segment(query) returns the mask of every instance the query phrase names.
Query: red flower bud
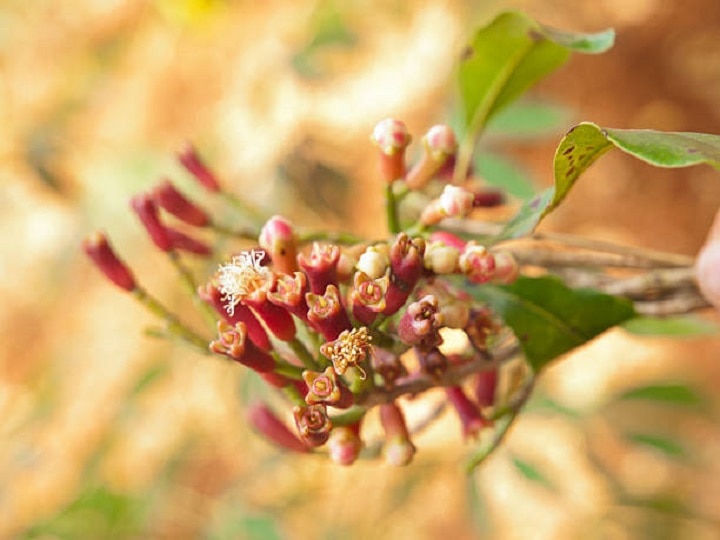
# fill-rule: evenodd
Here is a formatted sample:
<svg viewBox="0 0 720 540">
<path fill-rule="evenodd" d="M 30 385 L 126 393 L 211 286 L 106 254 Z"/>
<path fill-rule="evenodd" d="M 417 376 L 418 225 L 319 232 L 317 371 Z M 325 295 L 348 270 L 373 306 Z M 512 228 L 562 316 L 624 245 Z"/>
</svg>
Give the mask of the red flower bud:
<svg viewBox="0 0 720 540">
<path fill-rule="evenodd" d="M 170 239 L 173 249 L 190 253 L 201 256 L 209 256 L 212 252 L 210 246 L 203 242 L 187 235 L 180 231 L 170 227 L 166 227 L 166 232 Z"/>
<path fill-rule="evenodd" d="M 167 252 L 172 249 L 172 242 L 165 226 L 160 222 L 156 204 L 149 194 L 138 194 L 131 199 L 130 204 L 155 245 L 162 251 Z"/>
<path fill-rule="evenodd" d="M 327 443 L 329 453 L 332 461 L 340 465 L 347 466 L 352 465 L 358 458 L 363 445 L 359 435 L 359 423 L 351 426 L 343 426 L 335 427 L 330 434 L 330 437 Z"/>
<path fill-rule="evenodd" d="M 403 413 L 396 403 L 392 402 L 379 405 L 380 420 L 384 430 L 386 440 L 384 448 L 384 455 L 387 463 L 396 466 L 402 466 L 410 463 L 415 453 L 415 448 L 409 438 L 409 434 Z"/>
<path fill-rule="evenodd" d="M 315 294 L 322 294 L 330 284 L 337 286 L 338 282 L 337 275 L 337 266 L 340 256 L 340 247 L 330 244 L 321 244 L 314 241 L 310 254 L 307 256 L 301 253 L 298 257 L 298 262 L 301 269 L 306 273 L 310 287 L 311 292 Z"/>
<path fill-rule="evenodd" d="M 156 187 L 152 192 L 153 198 L 158 205 L 168 212 L 187 224 L 199 227 L 205 227 L 210 221 L 209 217 L 206 212 L 192 202 L 179 191 L 175 187 L 169 180 L 166 179 Z"/>
<path fill-rule="evenodd" d="M 280 273 L 291 274 L 298 269 L 297 256 L 297 248 L 296 239 L 292 224 L 287 220 L 280 216 L 272 216 L 265 224 L 260 232 L 259 241 L 259 245 L 269 254 L 275 271 Z"/>
<path fill-rule="evenodd" d="M 351 324 L 348 315 L 341 301 L 338 288 L 334 285 L 328 285 L 324 295 L 320 295 L 312 293 L 307 293 L 305 298 L 308 305 L 308 320 L 312 327 L 324 336 L 326 340 L 331 341 L 337 338 L 342 331 L 351 329 Z"/>
<path fill-rule="evenodd" d="M 445 388 L 448 399 L 453 406 L 461 422 L 464 439 L 475 438 L 484 427 L 490 425 L 490 422 L 483 417 L 477 407 L 467 396 L 462 388 L 458 386 L 453 386 Z"/>
<path fill-rule="evenodd" d="M 203 187 L 212 192 L 216 192 L 220 191 L 220 186 L 216 177 L 213 173 L 203 162 L 193 145 L 187 143 L 178 154 L 178 158 L 180 162 L 193 176 Z"/>
<path fill-rule="evenodd" d="M 460 269 L 466 276 L 469 281 L 473 283 L 482 284 L 489 282 L 494 278 L 496 266 L 495 257 L 492 253 L 488 252 L 486 248 L 471 241 L 465 247 L 465 249 L 459 258 L 458 265 Z"/>
<path fill-rule="evenodd" d="M 133 275 L 125 263 L 120 260 L 114 252 L 106 235 L 102 232 L 96 232 L 84 240 L 82 244 L 83 250 L 101 272 L 118 287 L 129 292 L 136 288 L 136 283 Z"/>
</svg>

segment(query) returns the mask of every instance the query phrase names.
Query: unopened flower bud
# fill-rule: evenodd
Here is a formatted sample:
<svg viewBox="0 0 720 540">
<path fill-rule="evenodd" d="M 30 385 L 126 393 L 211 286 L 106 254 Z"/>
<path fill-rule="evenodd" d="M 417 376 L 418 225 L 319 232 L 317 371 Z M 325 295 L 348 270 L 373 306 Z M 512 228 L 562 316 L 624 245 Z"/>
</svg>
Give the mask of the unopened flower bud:
<svg viewBox="0 0 720 540">
<path fill-rule="evenodd" d="M 448 274 L 456 272 L 458 268 L 459 252 L 457 248 L 440 243 L 430 243 L 427 247 L 424 256 L 424 265 L 426 269 L 437 274 Z"/>
<path fill-rule="evenodd" d="M 381 121 L 376 125 L 371 136 L 371 141 L 379 148 L 379 160 L 380 172 L 382 179 L 389 183 L 401 178 L 405 175 L 406 170 L 405 157 L 405 150 L 412 140 L 404 123 L 394 119 L 389 118 Z"/>
<path fill-rule="evenodd" d="M 379 374 L 383 379 L 384 384 L 387 389 L 392 388 L 396 380 L 400 378 L 408 375 L 408 371 L 399 359 L 399 357 L 386 349 L 376 348 L 371 356 L 373 369 L 375 373 Z"/>
<path fill-rule="evenodd" d="M 396 403 L 392 402 L 379 405 L 380 420 L 385 433 L 385 443 L 383 451 L 386 463 L 395 466 L 404 466 L 411 462 L 415 452 L 415 448 L 410 439 L 409 434 L 403 413 Z"/>
<path fill-rule="evenodd" d="M 467 242 L 454 234 L 447 231 L 434 231 L 430 234 L 429 239 L 430 241 L 436 243 L 441 243 L 445 245 L 455 247 L 460 252 L 464 251 Z"/>
<path fill-rule="evenodd" d="M 491 253 L 483 246 L 479 245 L 472 240 L 466 245 L 465 249 L 459 258 L 459 268 L 466 276 L 471 283 L 483 284 L 492 280 L 495 276 L 496 263 L 495 256 Z"/>
<path fill-rule="evenodd" d="M 508 252 L 498 252 L 494 254 L 495 262 L 495 269 L 494 280 L 502 284 L 510 284 L 514 282 L 520 274 L 520 270 L 518 262 L 512 254 Z"/>
<path fill-rule="evenodd" d="M 337 408 L 344 409 L 350 407 L 353 403 L 353 396 L 349 389 L 337 378 L 337 374 L 332 367 L 328 367 L 323 373 L 306 370 L 301 374 L 308 388 L 305 400 L 308 405 L 320 404 L 329 405 Z"/>
<path fill-rule="evenodd" d="M 198 227 L 204 227 L 209 224 L 210 220 L 208 214 L 203 210 L 192 202 L 176 188 L 169 180 L 166 179 L 156 187 L 152 192 L 153 198 L 159 206 L 185 223 Z"/>
<path fill-rule="evenodd" d="M 296 237 L 292 225 L 287 219 L 277 215 L 270 218 L 263 227 L 260 233 L 259 240 L 259 244 L 269 255 L 273 265 L 274 270 L 279 273 L 290 274 L 298 270 Z"/>
<path fill-rule="evenodd" d="M 375 246 L 369 246 L 361 255 L 356 266 L 358 270 L 364 273 L 371 279 L 377 279 L 384 275 L 388 267 L 390 262 L 386 245 L 379 245 Z"/>
<path fill-rule="evenodd" d="M 477 407 L 468 397 L 460 386 L 452 386 L 445 389 L 448 399 L 453 406 L 460 420 L 464 439 L 475 438 L 484 427 L 490 425 L 490 422 L 483 417 Z"/>
<path fill-rule="evenodd" d="M 202 241 L 187 235 L 181 231 L 175 229 L 171 227 L 166 227 L 166 231 L 172 245 L 172 249 L 194 254 L 200 256 L 208 256 L 213 252 L 209 245 Z"/>
<path fill-rule="evenodd" d="M 389 255 L 391 270 L 395 280 L 399 280 L 405 283 L 410 289 L 414 286 L 421 275 L 423 270 L 423 258 L 426 248 L 426 244 L 424 239 L 419 237 L 411 239 L 406 233 L 400 233 L 395 239 L 389 249 Z"/>
<path fill-rule="evenodd" d="M 352 280 L 354 275 L 356 266 L 359 260 L 359 253 L 351 249 L 341 249 L 341 251 L 337 266 L 337 278 L 340 283 L 345 283 Z"/>
<path fill-rule="evenodd" d="M 302 440 L 312 447 L 322 446 L 328 440 L 332 425 L 327 413 L 325 405 L 317 404 L 304 407 L 297 406 L 293 408 L 293 414 L 298 431 Z"/>
<path fill-rule="evenodd" d="M 473 387 L 476 402 L 480 408 L 489 407 L 494 405 L 498 378 L 498 369 L 490 369 L 492 370 L 481 371 L 475 375 L 475 381 Z"/>
<path fill-rule="evenodd" d="M 118 287 L 129 292 L 136 288 L 136 284 L 135 279 L 132 273 L 125 263 L 119 259 L 113 250 L 106 235 L 102 232 L 96 232 L 84 240 L 82 244 L 83 250 L 101 272 Z"/>
<path fill-rule="evenodd" d="M 439 199 L 440 207 L 446 217 L 464 217 L 469 214 L 473 207 L 475 197 L 473 193 L 461 187 L 452 185 L 446 185 Z"/>
<path fill-rule="evenodd" d="M 131 199 L 130 204 L 132 208 L 140 220 L 154 244 L 162 251 L 167 252 L 172 249 L 172 242 L 165 226 L 161 223 L 159 218 L 156 204 L 150 195 L 146 194 L 138 194 Z"/>
<path fill-rule="evenodd" d="M 424 152 L 419 162 L 411 170 L 408 174 L 405 181 L 406 185 L 411 189 L 419 189 L 429 182 L 440 170 L 450 156 L 454 154 L 457 148 L 457 143 L 454 132 L 449 126 L 443 125 L 436 125 L 431 128 L 423 138 L 423 144 Z"/>
<path fill-rule="evenodd" d="M 502 205 L 505 201 L 505 196 L 502 191 L 495 189 L 482 189 L 474 193 L 474 197 L 473 206 L 477 208 L 490 208 Z"/>
<path fill-rule="evenodd" d="M 281 274 L 274 280 L 273 285 L 266 295 L 269 301 L 278 306 L 282 307 L 305 322 L 308 322 L 308 306 L 305 297 L 309 289 L 307 281 L 307 276 L 302 272 L 297 271 L 291 275 L 287 274 Z"/>
<path fill-rule="evenodd" d="M 306 256 L 302 252 L 298 257 L 298 262 L 300 267 L 307 275 L 311 293 L 317 294 L 323 294 L 329 284 L 337 286 L 338 282 L 337 275 L 337 266 L 340 256 L 340 247 L 330 244 L 321 244 L 314 241 L 310 254 Z"/>
<path fill-rule="evenodd" d="M 220 191 L 220 185 L 215 175 L 203 162 L 193 145 L 187 143 L 178 154 L 178 158 L 181 164 L 186 168 L 201 185 L 211 192 L 216 192 Z"/>
<path fill-rule="evenodd" d="M 351 426 L 343 426 L 335 427 L 330 434 L 327 444 L 330 457 L 333 462 L 345 466 L 352 465 L 358 458 L 363 445 L 359 435 L 359 424 L 355 424 Z"/>
<path fill-rule="evenodd" d="M 282 448 L 295 452 L 302 453 L 306 453 L 310 451 L 309 447 L 296 436 L 274 413 L 269 407 L 263 404 L 254 404 L 248 410 L 248 418 L 252 427 L 276 445 Z"/>
</svg>

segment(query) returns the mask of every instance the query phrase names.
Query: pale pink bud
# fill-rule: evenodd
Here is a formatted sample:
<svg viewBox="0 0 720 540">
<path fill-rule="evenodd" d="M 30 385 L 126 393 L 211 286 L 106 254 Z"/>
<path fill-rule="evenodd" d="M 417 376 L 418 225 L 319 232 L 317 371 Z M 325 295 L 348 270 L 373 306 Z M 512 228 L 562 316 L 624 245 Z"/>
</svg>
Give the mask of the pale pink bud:
<svg viewBox="0 0 720 540">
<path fill-rule="evenodd" d="M 467 277 L 470 282 L 480 284 L 487 283 L 495 277 L 496 262 L 493 254 L 489 253 L 487 249 L 483 246 L 471 241 L 466 245 L 465 249 L 459 258 L 459 268 Z"/>
<path fill-rule="evenodd" d="M 380 149 L 379 160 L 379 164 L 380 174 L 383 180 L 390 183 L 405 176 L 406 171 L 405 156 L 405 149 L 409 145 L 411 138 L 404 123 L 393 119 L 385 119 L 378 123 L 374 129 L 370 140 Z"/>
<path fill-rule="evenodd" d="M 331 460 L 339 465 L 348 466 L 354 463 L 359 456 L 362 446 L 362 442 L 358 435 L 359 425 L 345 426 L 336 427 L 332 430 L 327 446 Z"/>
<path fill-rule="evenodd" d="M 384 275 L 390 263 L 387 246 L 385 245 L 369 246 L 361 255 L 356 266 L 358 270 L 364 273 L 371 279 L 377 279 Z"/>
<path fill-rule="evenodd" d="M 259 245 L 269 254 L 274 268 L 276 272 L 287 274 L 291 274 L 298 269 L 297 258 L 297 246 L 295 233 L 291 222 L 281 216 L 276 215 L 270 218 L 265 224 L 261 230 L 259 237 Z"/>
<path fill-rule="evenodd" d="M 498 282 L 504 284 L 511 284 L 516 280 L 520 272 L 519 264 L 511 253 L 507 252 L 499 252 L 494 254 L 495 260 L 495 272 L 494 279 Z"/>
<path fill-rule="evenodd" d="M 413 189 L 420 189 L 436 176 L 451 155 L 455 153 L 457 146 L 457 142 L 454 133 L 451 128 L 445 125 L 436 125 L 431 128 L 423 138 L 423 144 L 424 152 L 421 158 L 415 166 L 411 169 L 406 178 L 405 182 L 408 188 Z"/>
<path fill-rule="evenodd" d="M 424 259 L 424 264 L 425 268 L 437 274 L 448 274 L 453 273 L 458 269 L 459 252 L 457 248 L 440 243 L 430 243 L 425 250 Z"/>
<path fill-rule="evenodd" d="M 463 217 L 469 214 L 473 207 L 475 196 L 473 193 L 461 187 L 452 185 L 446 185 L 439 199 L 439 206 L 446 217 Z"/>
</svg>

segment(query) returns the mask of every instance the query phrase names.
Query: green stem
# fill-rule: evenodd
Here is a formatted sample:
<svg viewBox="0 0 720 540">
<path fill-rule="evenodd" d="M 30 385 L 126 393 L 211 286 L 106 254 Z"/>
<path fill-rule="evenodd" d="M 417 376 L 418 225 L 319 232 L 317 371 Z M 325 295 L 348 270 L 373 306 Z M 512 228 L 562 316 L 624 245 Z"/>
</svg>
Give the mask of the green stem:
<svg viewBox="0 0 720 540">
<path fill-rule="evenodd" d="M 147 309 L 156 316 L 165 321 L 168 333 L 177 337 L 195 346 L 205 350 L 208 346 L 209 341 L 203 338 L 184 325 L 166 308 L 161 303 L 140 287 L 136 287 L 132 292 L 135 298 Z"/>
<path fill-rule="evenodd" d="M 210 229 L 219 234 L 236 238 L 254 241 L 257 242 L 259 235 L 259 229 L 251 227 L 246 227 L 239 229 L 233 229 L 212 221 L 209 225 Z"/>
<path fill-rule="evenodd" d="M 367 412 L 366 408 L 358 406 L 354 406 L 346 411 L 335 416 L 332 416 L 331 419 L 333 426 L 346 426 L 355 424 L 361 420 Z"/>
<path fill-rule="evenodd" d="M 293 405 L 297 405 L 303 407 L 307 405 L 303 397 L 294 385 L 290 384 L 282 388 L 283 392 Z"/>
<path fill-rule="evenodd" d="M 296 380 L 301 380 L 302 376 L 303 368 L 296 366 L 282 360 L 276 359 L 276 365 L 274 371 L 276 373 L 287 377 Z"/>
<path fill-rule="evenodd" d="M 311 242 L 320 240 L 338 244 L 351 245 L 368 242 L 368 240 L 359 237 L 350 233 L 342 232 L 323 232 L 316 231 L 312 232 L 300 232 L 297 239 L 299 244 L 306 244 Z"/>
<path fill-rule="evenodd" d="M 398 216 L 398 207 L 393 188 L 393 183 L 388 183 L 385 187 L 385 193 L 386 215 L 388 229 L 391 234 L 396 234 L 400 232 Z"/>
<path fill-rule="evenodd" d="M 197 284 L 189 268 L 185 265 L 176 251 L 170 251 L 168 255 L 172 264 L 180 275 L 185 288 L 206 324 L 214 331 L 216 327 L 217 321 L 216 315 L 212 308 L 199 297 L 197 293 Z"/>
<path fill-rule="evenodd" d="M 313 371 L 319 371 L 320 369 L 319 365 L 307 348 L 298 338 L 294 338 L 287 343 L 291 349 L 306 368 Z"/>
<path fill-rule="evenodd" d="M 233 206 L 243 215 L 248 218 L 251 222 L 258 227 L 262 226 L 266 220 L 262 212 L 250 203 L 239 198 L 231 193 L 223 191 L 221 195 L 227 202 Z"/>
</svg>

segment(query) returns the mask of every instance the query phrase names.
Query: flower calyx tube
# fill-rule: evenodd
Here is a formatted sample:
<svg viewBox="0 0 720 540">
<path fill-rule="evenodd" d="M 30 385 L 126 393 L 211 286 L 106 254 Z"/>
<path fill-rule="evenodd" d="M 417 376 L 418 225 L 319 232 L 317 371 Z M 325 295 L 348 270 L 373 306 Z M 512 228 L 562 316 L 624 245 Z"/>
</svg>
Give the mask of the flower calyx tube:
<svg viewBox="0 0 720 540">
<path fill-rule="evenodd" d="M 316 404 L 305 406 L 295 406 L 293 409 L 293 414 L 298 432 L 302 440 L 311 447 L 321 446 L 327 442 L 332 428 L 332 423 L 327 413 L 326 406 L 321 404 Z"/>
<path fill-rule="evenodd" d="M 410 463 L 415 453 L 416 449 L 410 439 L 409 434 L 404 415 L 401 409 L 395 402 L 379 405 L 380 420 L 385 433 L 385 443 L 383 448 L 383 452 L 386 463 L 395 466 L 403 466 Z"/>
<path fill-rule="evenodd" d="M 377 279 L 372 279 L 361 270 L 355 273 L 353 287 L 349 295 L 349 301 L 352 311 L 353 317 L 363 325 L 370 325 L 386 307 L 386 295 L 389 284 L 389 278 L 387 274 Z"/>
<path fill-rule="evenodd" d="M 308 320 L 314 329 L 324 336 L 324 338 L 329 341 L 335 340 L 342 332 L 351 328 L 351 324 L 347 313 L 342 303 L 338 288 L 334 285 L 328 285 L 323 295 L 311 293 L 307 293 L 305 298 L 308 306 Z"/>
<path fill-rule="evenodd" d="M 304 399 L 308 405 L 322 404 L 331 406 L 342 409 L 350 407 L 353 403 L 353 396 L 349 389 L 339 380 L 333 367 L 327 367 L 324 372 L 318 372 L 306 370 L 302 374 L 303 379 L 307 386 L 307 393 Z"/>
<path fill-rule="evenodd" d="M 275 367 L 275 361 L 269 354 L 256 346 L 247 336 L 247 329 L 244 323 L 239 322 L 232 326 L 224 321 L 218 321 L 217 326 L 219 337 L 211 342 L 209 347 L 211 351 L 217 354 L 224 355 L 260 373 L 272 371 Z"/>
<path fill-rule="evenodd" d="M 315 294 L 323 294 L 329 285 L 337 286 L 338 282 L 337 273 L 337 267 L 340 256 L 340 248 L 332 244 L 322 244 L 318 242 L 314 242 L 308 255 L 302 253 L 296 258 L 301 269 L 306 273 L 311 292 Z"/>
<path fill-rule="evenodd" d="M 310 452 L 310 448 L 291 431 L 275 414 L 266 404 L 254 404 L 249 407 L 247 416 L 252 427 L 270 441 L 279 447 L 293 452 L 302 453 Z"/>
</svg>

